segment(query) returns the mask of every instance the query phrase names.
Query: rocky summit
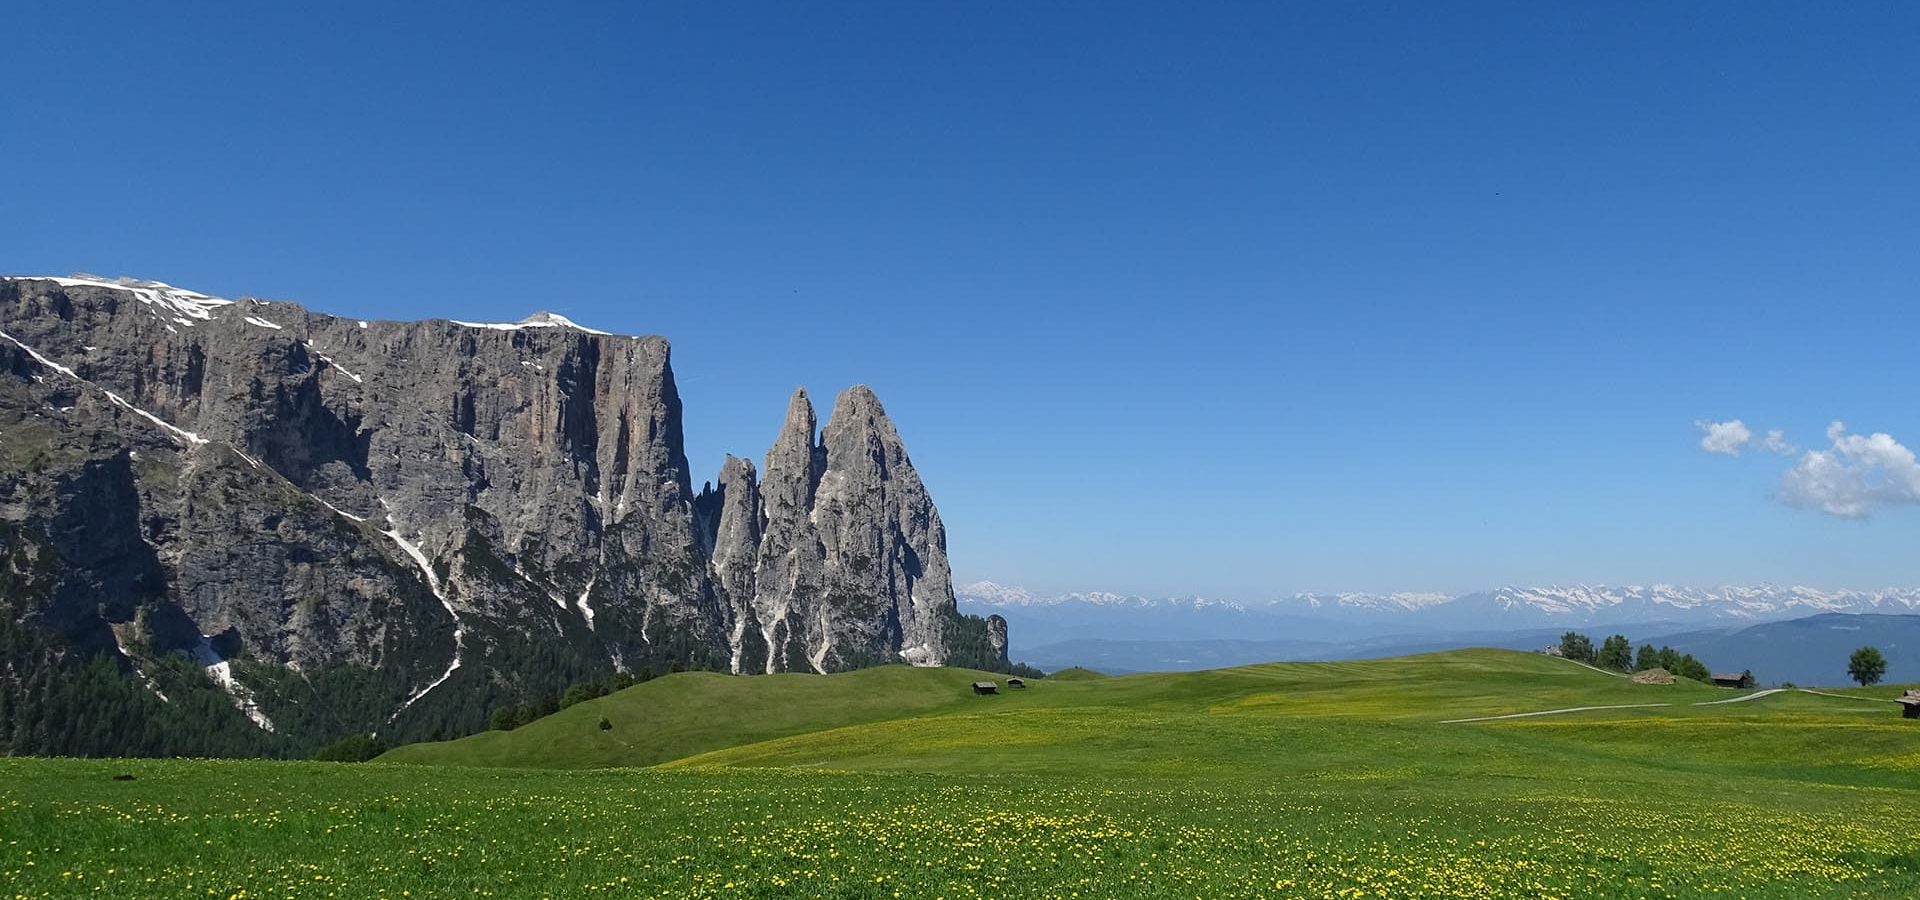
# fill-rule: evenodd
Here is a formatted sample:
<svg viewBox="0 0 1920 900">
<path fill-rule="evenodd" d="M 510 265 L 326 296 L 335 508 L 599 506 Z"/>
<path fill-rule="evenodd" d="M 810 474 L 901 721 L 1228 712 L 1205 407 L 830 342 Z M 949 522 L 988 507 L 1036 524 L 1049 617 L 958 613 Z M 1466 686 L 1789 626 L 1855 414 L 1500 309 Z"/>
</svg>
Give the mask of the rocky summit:
<svg viewBox="0 0 1920 900">
<path fill-rule="evenodd" d="M 115 753 L 298 752 L 342 734 L 377 732 L 386 740 L 452 736 L 482 728 L 492 708 L 556 695 L 572 682 L 699 667 L 739 673 L 828 672 L 888 662 L 1006 669 L 1005 621 L 957 614 L 941 519 L 878 398 L 863 385 L 842 392 L 823 428 L 805 391 L 796 392 L 762 469 L 732 456 L 697 494 L 683 448 L 681 409 L 666 339 L 599 333 L 547 312 L 516 323 L 358 321 L 314 313 L 290 302 L 221 299 L 152 282 L 75 277 L 0 280 L 0 752 L 67 752 L 104 745 Z"/>
</svg>

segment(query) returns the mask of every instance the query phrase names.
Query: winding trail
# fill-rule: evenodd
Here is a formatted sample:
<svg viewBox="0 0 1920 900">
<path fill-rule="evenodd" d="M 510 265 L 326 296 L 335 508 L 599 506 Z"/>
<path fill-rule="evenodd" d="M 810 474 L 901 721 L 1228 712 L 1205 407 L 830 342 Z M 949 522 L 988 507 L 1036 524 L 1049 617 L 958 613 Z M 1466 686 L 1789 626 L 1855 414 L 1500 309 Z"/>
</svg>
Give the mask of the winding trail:
<svg viewBox="0 0 1920 900">
<path fill-rule="evenodd" d="M 1840 694 L 1811 689 L 1799 688 L 1800 692 L 1843 699 L 1876 702 L 1900 703 L 1897 699 L 1871 697 L 1864 697 Z"/>
<path fill-rule="evenodd" d="M 1668 703 L 1610 705 L 1577 707 L 1458 719 L 1444 720 L 1439 724 L 1453 724 L 1510 719 L 1533 717 L 1589 711 L 1665 707 L 1673 705 Z"/>
<path fill-rule="evenodd" d="M 1647 703 L 1574 707 L 1497 715 L 1444 720 L 1438 724 L 1458 724 L 1524 718 L 1556 715 L 1592 711 L 1668 707 L 1683 705 L 1671 703 Z M 1859 697 L 1802 688 L 1771 688 L 1720 700 L 1703 701 L 1686 704 L 1697 707 L 1741 703 L 1790 691 L 1849 700 L 1858 700 L 1878 702 L 1899 702 L 1882 698 Z"/>
<path fill-rule="evenodd" d="M 1783 692 L 1788 689 L 1782 688 L 1775 688 L 1762 690 L 1752 693 L 1721 700 L 1697 702 L 1691 705 L 1698 706 L 1707 706 L 1745 702 Z"/>
</svg>

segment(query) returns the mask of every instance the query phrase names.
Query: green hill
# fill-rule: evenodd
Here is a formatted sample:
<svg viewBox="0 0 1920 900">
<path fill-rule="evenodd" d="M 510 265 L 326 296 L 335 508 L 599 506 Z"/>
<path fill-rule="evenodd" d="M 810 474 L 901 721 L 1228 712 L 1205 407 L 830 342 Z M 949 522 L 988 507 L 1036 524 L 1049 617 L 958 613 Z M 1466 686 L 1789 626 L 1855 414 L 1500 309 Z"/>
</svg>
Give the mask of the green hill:
<svg viewBox="0 0 1920 900">
<path fill-rule="evenodd" d="M 974 700 L 967 685 L 976 680 L 1000 680 L 1006 676 L 965 669 L 933 669 L 887 666 L 824 676 L 800 674 L 742 677 L 697 671 L 667 675 L 600 698 L 578 704 L 510 731 L 490 731 L 451 741 L 400 746 L 381 757 L 382 762 L 533 768 L 584 768 L 650 765 L 735 745 L 859 723 L 959 708 Z M 598 726 L 603 718 L 613 727 L 603 730 Z"/>
<path fill-rule="evenodd" d="M 743 677 L 694 672 L 672 675 L 577 705 L 511 731 L 492 731 L 453 741 L 403 746 L 381 757 L 384 762 L 550 768 L 644 766 L 697 757 L 700 764 L 782 765 L 799 748 L 818 744 L 836 752 L 796 764 L 896 768 L 917 765 L 930 770 L 1024 769 L 1031 770 L 1134 766 L 1148 757 L 1190 764 L 1199 756 L 1217 757 L 1221 768 L 1245 767 L 1235 753 L 1252 753 L 1309 720 L 1318 728 L 1346 720 L 1370 727 L 1402 720 L 1421 722 L 1561 707 L 1714 699 L 1716 690 L 1694 682 L 1650 687 L 1536 654 L 1497 650 L 1465 650 L 1392 659 L 1325 663 L 1281 663 L 1199 672 L 1030 680 L 1028 688 L 975 697 L 969 683 L 1004 677 L 970 670 L 891 666 L 825 676 L 793 674 Z M 1214 736 L 1204 751 L 1186 745 L 1195 731 Z M 1112 741 L 1131 749 L 1122 757 L 1102 756 Z M 875 755 L 863 763 L 850 754 L 870 743 Z M 704 756 L 737 747 L 740 754 Z M 916 752 L 935 745 L 951 752 Z"/>
<path fill-rule="evenodd" d="M 1073 666 L 1050 673 L 1049 678 L 1058 681 L 1089 680 L 1110 677 L 1105 673 L 1079 666 Z"/>
</svg>

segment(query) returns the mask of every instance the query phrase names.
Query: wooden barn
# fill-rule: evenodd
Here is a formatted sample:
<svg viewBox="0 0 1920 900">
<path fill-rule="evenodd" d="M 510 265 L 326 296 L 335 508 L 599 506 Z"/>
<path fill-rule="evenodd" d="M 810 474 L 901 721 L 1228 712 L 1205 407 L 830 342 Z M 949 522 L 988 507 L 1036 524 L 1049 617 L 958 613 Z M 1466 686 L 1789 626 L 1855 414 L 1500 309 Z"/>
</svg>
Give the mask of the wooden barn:
<svg viewBox="0 0 1920 900">
<path fill-rule="evenodd" d="M 1023 689 L 1027 686 L 1023 678 L 1016 677 L 1010 677 L 1007 682 L 1008 688 Z"/>
<path fill-rule="evenodd" d="M 993 695 L 998 693 L 996 682 L 986 681 L 972 683 L 973 692 L 977 695 Z"/>
<path fill-rule="evenodd" d="M 1920 690 L 1909 690 L 1898 700 L 1903 706 L 1903 717 L 1910 719 L 1920 719 Z"/>
<path fill-rule="evenodd" d="M 1755 681 L 1749 671 L 1740 673 L 1711 673 L 1711 681 L 1715 686 L 1726 688 L 1750 688 L 1755 686 Z"/>
</svg>

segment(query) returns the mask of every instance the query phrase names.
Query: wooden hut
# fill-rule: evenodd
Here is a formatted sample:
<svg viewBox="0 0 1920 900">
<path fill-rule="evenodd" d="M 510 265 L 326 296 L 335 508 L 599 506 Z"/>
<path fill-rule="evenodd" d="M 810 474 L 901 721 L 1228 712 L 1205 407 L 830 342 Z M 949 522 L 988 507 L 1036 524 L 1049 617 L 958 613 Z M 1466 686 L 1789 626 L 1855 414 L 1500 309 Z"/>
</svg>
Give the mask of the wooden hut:
<svg viewBox="0 0 1920 900">
<path fill-rule="evenodd" d="M 977 695 L 992 695 L 997 694 L 997 683 L 990 681 L 972 682 L 973 692 Z"/>
<path fill-rule="evenodd" d="M 1903 717 L 1910 719 L 1920 719 L 1920 690 L 1909 690 L 1898 700 L 1903 706 Z"/>
<path fill-rule="evenodd" d="M 1754 686 L 1754 681 L 1749 673 L 1711 673 L 1711 681 L 1715 686 L 1726 688 L 1749 688 Z"/>
</svg>

